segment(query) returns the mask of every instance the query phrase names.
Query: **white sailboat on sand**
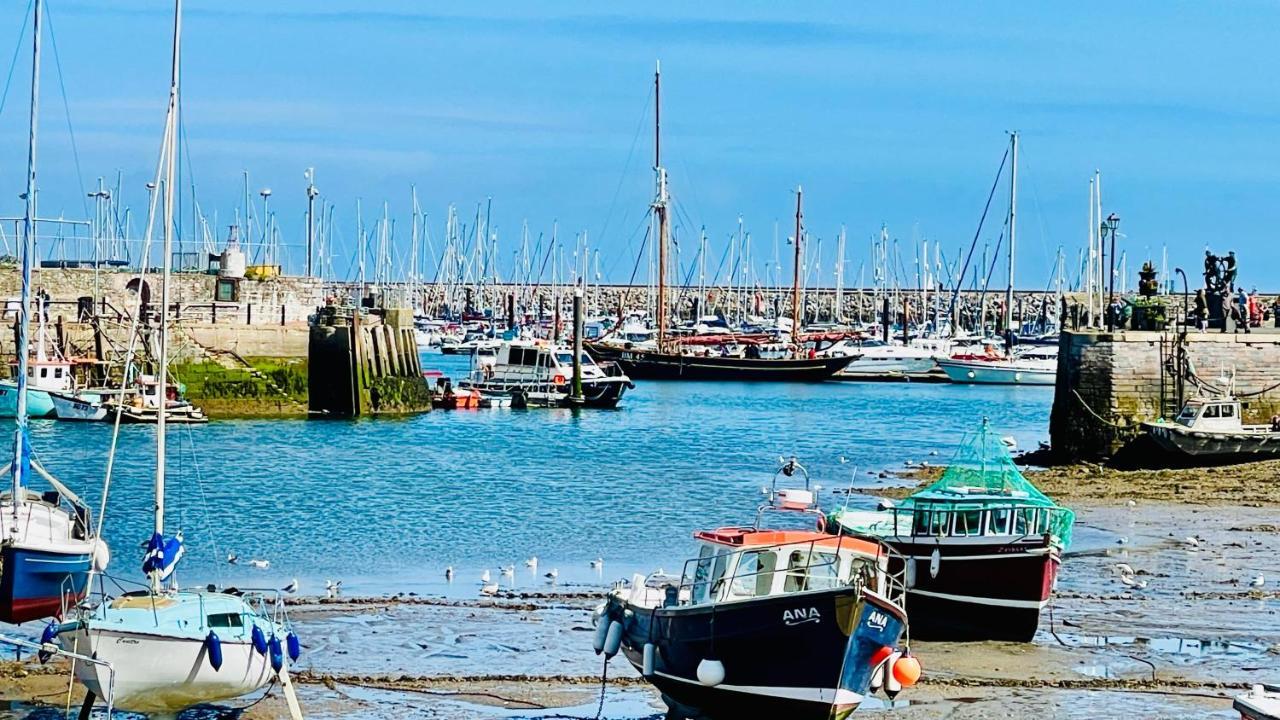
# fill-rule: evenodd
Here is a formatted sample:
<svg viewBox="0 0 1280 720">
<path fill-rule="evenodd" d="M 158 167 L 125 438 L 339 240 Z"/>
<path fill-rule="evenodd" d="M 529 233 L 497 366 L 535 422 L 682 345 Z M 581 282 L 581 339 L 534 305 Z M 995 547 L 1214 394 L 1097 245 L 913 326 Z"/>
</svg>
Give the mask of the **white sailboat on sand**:
<svg viewBox="0 0 1280 720">
<path fill-rule="evenodd" d="M 298 638 L 289 628 L 279 591 L 240 591 L 190 590 L 179 588 L 174 570 L 183 555 L 183 534 L 165 535 L 166 413 L 159 413 L 156 423 L 155 525 L 142 566 L 150 587 L 83 606 L 79 615 L 56 627 L 56 640 L 63 651 L 97 659 L 95 663 L 75 663 L 75 676 L 88 689 L 84 710 L 89 711 L 97 698 L 129 711 L 173 713 L 197 704 L 224 701 L 255 692 L 278 680 L 282 684 L 293 718 L 303 717 L 289 680 L 288 665 L 301 653 Z M 163 237 L 161 307 L 169 307 L 171 262 L 181 26 L 181 0 L 175 0 L 172 77 L 165 131 L 157 174 L 158 186 L 163 188 Z M 165 385 L 168 337 L 165 318 L 160 320 L 158 341 L 158 383 Z M 157 211 L 153 200 L 148 221 L 148 237 Z"/>
</svg>

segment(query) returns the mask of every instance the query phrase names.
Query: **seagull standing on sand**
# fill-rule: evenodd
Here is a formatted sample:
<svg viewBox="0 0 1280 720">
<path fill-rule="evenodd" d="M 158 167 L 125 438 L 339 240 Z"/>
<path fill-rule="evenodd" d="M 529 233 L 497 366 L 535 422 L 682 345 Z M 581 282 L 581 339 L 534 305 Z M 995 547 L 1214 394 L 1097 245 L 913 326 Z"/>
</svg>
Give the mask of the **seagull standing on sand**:
<svg viewBox="0 0 1280 720">
<path fill-rule="evenodd" d="M 602 557 L 598 557 L 589 563 L 591 567 L 596 570 L 603 570 L 604 561 Z"/>
<path fill-rule="evenodd" d="M 452 583 L 454 576 L 454 570 L 452 566 L 446 566 L 445 573 L 446 581 Z"/>
<path fill-rule="evenodd" d="M 537 556 L 532 556 L 525 560 L 525 566 L 536 572 L 538 565 L 538 560 Z"/>
<path fill-rule="evenodd" d="M 283 588 L 282 587 L 282 592 L 288 594 L 292 594 L 296 593 L 299 587 L 299 583 L 297 578 L 293 578 L 291 582 Z"/>
<path fill-rule="evenodd" d="M 1250 581 L 1250 586 L 1256 588 L 1262 588 L 1265 584 L 1265 577 L 1261 574 L 1259 574 Z"/>
<path fill-rule="evenodd" d="M 326 580 L 325 583 L 326 597 L 331 599 L 337 597 L 340 593 L 342 582 L 341 580 L 334 581 L 332 580 Z"/>
<path fill-rule="evenodd" d="M 558 569 L 554 568 L 547 572 L 544 576 L 548 581 L 550 583 L 554 584 L 558 578 Z"/>
<path fill-rule="evenodd" d="M 490 571 L 486 568 L 481 575 L 481 584 L 488 584 L 491 579 Z"/>
<path fill-rule="evenodd" d="M 494 582 L 485 582 L 480 589 L 480 594 L 487 596 L 492 596 L 496 595 L 500 588 L 498 583 Z"/>
<path fill-rule="evenodd" d="M 508 565 L 501 568 L 501 572 L 502 576 L 510 578 L 514 576 L 515 566 L 513 565 Z"/>
</svg>

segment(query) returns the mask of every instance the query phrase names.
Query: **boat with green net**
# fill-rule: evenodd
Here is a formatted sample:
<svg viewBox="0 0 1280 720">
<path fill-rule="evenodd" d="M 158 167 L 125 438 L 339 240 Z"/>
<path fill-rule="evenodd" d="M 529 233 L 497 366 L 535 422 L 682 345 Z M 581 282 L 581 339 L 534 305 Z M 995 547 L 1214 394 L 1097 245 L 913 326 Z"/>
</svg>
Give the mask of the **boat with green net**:
<svg viewBox="0 0 1280 720">
<path fill-rule="evenodd" d="M 828 515 L 828 531 L 882 540 L 902 555 L 908 588 L 907 607 L 914 637 L 929 640 L 992 640 L 1031 641 L 1037 629 L 1041 610 L 1048 604 L 1064 551 L 1070 546 L 1074 513 L 1042 493 L 1018 470 L 1005 444 L 984 419 L 978 431 L 967 434 L 954 458 L 938 481 L 896 503 L 884 499 L 877 510 L 842 509 Z"/>
</svg>

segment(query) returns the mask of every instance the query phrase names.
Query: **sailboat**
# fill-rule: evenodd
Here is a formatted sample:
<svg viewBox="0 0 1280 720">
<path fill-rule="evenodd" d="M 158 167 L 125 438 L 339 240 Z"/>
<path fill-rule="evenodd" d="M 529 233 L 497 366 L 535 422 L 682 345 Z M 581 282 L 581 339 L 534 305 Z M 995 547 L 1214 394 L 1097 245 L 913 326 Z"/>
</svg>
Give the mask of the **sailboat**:
<svg viewBox="0 0 1280 720">
<path fill-rule="evenodd" d="M 31 448 L 28 427 L 31 399 L 30 344 L 33 264 L 35 252 L 36 200 L 36 163 L 42 2 L 34 1 L 34 41 L 28 169 L 21 255 L 21 297 L 18 322 L 12 461 L 2 470 L 11 475 L 12 487 L 0 497 L 0 621 L 14 623 L 56 616 L 85 596 L 90 568 L 104 569 L 110 557 L 106 545 L 95 537 L 89 508 L 80 498 L 40 465 Z M 26 486 L 33 472 L 52 486 L 52 490 L 38 494 Z"/>
<path fill-rule="evenodd" d="M 656 195 L 652 207 L 657 229 L 658 254 L 656 312 L 657 342 L 654 348 L 625 345 L 621 348 L 609 343 L 589 343 L 588 348 L 600 359 L 617 360 L 631 379 L 819 382 L 828 379 L 856 359 L 857 355 L 826 357 L 774 357 L 758 339 L 727 335 L 717 338 L 716 346 L 740 348 L 737 352 L 711 352 L 705 344 L 700 351 L 669 337 L 667 330 L 669 319 L 667 277 L 670 203 L 667 173 L 661 162 L 660 123 L 660 65 L 654 74 L 655 110 L 655 162 Z M 801 254 L 801 190 L 797 187 L 796 238 L 796 261 L 792 295 L 791 340 L 797 351 L 802 347 L 799 290 Z"/>
<path fill-rule="evenodd" d="M 120 709 L 141 712 L 175 712 L 197 704 L 230 700 L 261 689 L 277 679 L 282 683 L 293 718 L 302 718 L 286 667 L 301 653 L 298 637 L 290 630 L 279 590 L 191 590 L 179 588 L 175 571 L 184 553 L 183 534 L 165 535 L 166 413 L 159 413 L 156 420 L 156 443 L 154 531 L 147 546 L 142 566 L 149 588 L 104 600 L 56 627 L 54 636 L 62 651 L 93 657 L 100 663 L 76 663 L 74 674 L 87 689 L 86 711 L 98 697 Z M 161 307 L 169 307 L 173 228 L 174 187 L 181 34 L 181 0 L 175 0 L 172 74 L 166 123 L 156 182 L 163 190 L 163 233 Z M 158 331 L 158 382 L 163 386 L 167 376 L 168 334 L 165 318 L 161 318 Z M 155 218 L 154 199 L 149 217 Z"/>
</svg>

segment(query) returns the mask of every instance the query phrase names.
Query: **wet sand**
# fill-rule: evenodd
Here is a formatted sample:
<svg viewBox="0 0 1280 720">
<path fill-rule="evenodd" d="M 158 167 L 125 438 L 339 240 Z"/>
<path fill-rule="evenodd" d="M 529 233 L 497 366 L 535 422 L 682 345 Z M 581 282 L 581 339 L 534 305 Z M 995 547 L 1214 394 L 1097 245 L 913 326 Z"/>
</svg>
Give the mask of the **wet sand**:
<svg viewBox="0 0 1280 720">
<path fill-rule="evenodd" d="M 1034 643 L 914 643 L 926 673 L 920 685 L 904 693 L 890 710 L 881 697 L 859 711 L 871 718 L 1233 718 L 1229 699 L 1253 682 L 1280 680 L 1280 488 L 1273 479 L 1280 462 L 1247 467 L 1189 471 L 1121 472 L 1086 467 L 1028 472 L 1037 485 L 1077 511 L 1076 542 L 1064 563 L 1055 600 Z M 389 598 L 294 599 L 289 609 L 305 645 L 295 676 L 307 716 L 314 718 L 432 718 L 464 720 L 483 718 L 596 717 L 602 661 L 591 652 L 590 613 L 604 588 L 565 588 L 492 599 L 459 600 L 405 595 Z M 38 706 L 62 708 L 66 701 L 66 666 L 0 663 L 0 697 L 21 702 L 0 717 L 26 717 Z M 620 657 L 609 664 L 603 716 L 613 718 L 660 718 L 662 708 L 655 694 Z M 248 720 L 271 720 L 288 717 L 278 691 L 240 716 Z M 1144 588 L 1125 585 L 1113 568 L 1118 563 L 1130 564 Z M 906 479 L 907 486 L 926 480 L 935 470 Z M 183 718 L 214 717 L 194 711 Z M 1261 588 L 1250 584 L 1262 574 Z"/>
</svg>

